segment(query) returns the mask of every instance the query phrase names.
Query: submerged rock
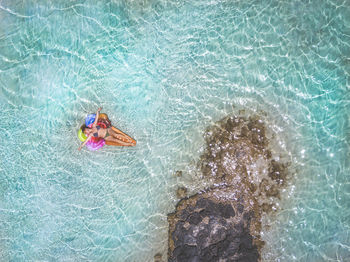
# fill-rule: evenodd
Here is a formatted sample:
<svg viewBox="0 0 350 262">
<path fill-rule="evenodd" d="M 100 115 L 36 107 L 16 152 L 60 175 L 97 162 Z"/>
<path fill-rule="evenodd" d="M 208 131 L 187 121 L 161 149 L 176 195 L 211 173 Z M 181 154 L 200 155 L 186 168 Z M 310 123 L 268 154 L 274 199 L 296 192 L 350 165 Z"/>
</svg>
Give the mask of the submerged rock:
<svg viewBox="0 0 350 262">
<path fill-rule="evenodd" d="M 162 258 L 162 254 L 158 253 L 154 256 L 154 262 L 163 262 Z"/>
<path fill-rule="evenodd" d="M 177 198 L 181 199 L 186 197 L 187 195 L 187 189 L 184 187 L 179 187 L 176 192 Z"/>
<path fill-rule="evenodd" d="M 210 181 L 211 184 L 223 184 L 230 187 L 233 194 L 245 198 L 250 199 L 250 205 L 253 211 L 259 211 L 257 217 L 261 217 L 261 212 L 271 211 L 273 207 L 272 203 L 274 198 L 280 198 L 280 194 L 281 188 L 285 187 L 288 176 L 288 168 L 289 164 L 281 161 L 280 152 L 274 152 L 269 146 L 269 141 L 267 133 L 273 133 L 267 129 L 262 119 L 257 114 L 249 117 L 241 116 L 235 116 L 227 117 L 218 122 L 207 130 L 205 136 L 207 147 L 201 157 L 199 164 L 203 179 Z M 264 205 L 264 210 L 260 207 Z M 268 210 L 267 211 L 267 207 L 272 207 Z"/>
<path fill-rule="evenodd" d="M 175 178 L 176 177 L 182 177 L 182 171 L 178 170 L 174 173 Z"/>
<path fill-rule="evenodd" d="M 282 162 L 278 154 L 269 147 L 268 130 L 259 116 L 254 115 L 249 117 L 241 116 L 226 117 L 207 130 L 205 136 L 207 146 L 199 161 L 198 165 L 203 183 L 210 186 L 199 193 L 190 197 L 181 199 L 174 213 L 168 215 L 169 229 L 169 240 L 168 261 L 259 261 L 259 252 L 264 243 L 260 240 L 261 222 L 262 214 L 273 211 L 275 202 L 280 196 L 280 189 L 285 186 L 288 175 L 288 164 Z"/>
</svg>

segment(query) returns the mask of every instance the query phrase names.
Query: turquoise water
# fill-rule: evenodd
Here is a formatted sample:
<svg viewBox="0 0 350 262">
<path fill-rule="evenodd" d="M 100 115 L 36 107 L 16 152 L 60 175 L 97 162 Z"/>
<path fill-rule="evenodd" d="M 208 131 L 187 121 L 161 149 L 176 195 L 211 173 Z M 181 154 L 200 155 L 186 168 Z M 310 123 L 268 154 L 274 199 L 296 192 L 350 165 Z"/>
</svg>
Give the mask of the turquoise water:
<svg viewBox="0 0 350 262">
<path fill-rule="evenodd" d="M 206 127 L 225 116 L 246 108 L 254 113 L 265 112 L 267 124 L 276 135 L 276 147 L 282 148 L 292 161 L 294 173 L 290 186 L 284 193 L 279 205 L 284 208 L 264 220 L 263 239 L 267 242 L 262 254 L 263 261 L 350 261 L 350 62 L 350 4 L 348 0 L 295 1 L 150 1 L 17 1 L 0 1 L 0 133 L 0 261 L 153 261 L 153 256 L 159 252 L 166 258 L 167 244 L 167 213 L 172 212 L 177 201 L 175 192 L 178 184 L 188 186 L 191 192 L 196 192 L 195 164 L 204 145 L 202 134 Z M 102 105 L 115 125 L 137 139 L 138 145 L 134 148 L 106 147 L 97 152 L 79 151 L 76 133 L 86 114 L 94 111 Z M 177 178 L 173 175 L 176 170 L 184 170 L 184 178 Z"/>
</svg>

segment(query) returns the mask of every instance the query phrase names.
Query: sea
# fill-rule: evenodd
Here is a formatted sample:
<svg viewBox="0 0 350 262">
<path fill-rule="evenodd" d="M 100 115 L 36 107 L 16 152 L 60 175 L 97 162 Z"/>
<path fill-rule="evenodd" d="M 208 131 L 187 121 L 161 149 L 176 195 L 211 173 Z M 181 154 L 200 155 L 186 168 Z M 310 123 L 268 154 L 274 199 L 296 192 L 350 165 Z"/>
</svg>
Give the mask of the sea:
<svg viewBox="0 0 350 262">
<path fill-rule="evenodd" d="M 0 0 L 0 261 L 91 261 L 136 262 L 153 261 L 156 254 L 161 254 L 164 262 L 167 258 L 168 240 L 167 214 L 173 212 L 178 201 L 176 191 L 178 187 L 187 187 L 189 195 L 197 192 L 200 187 L 198 179 L 198 162 L 205 146 L 203 135 L 206 129 L 225 117 L 245 111 L 252 115 L 263 115 L 266 127 L 274 134 L 273 143 L 291 163 L 291 173 L 288 185 L 276 201 L 279 208 L 264 217 L 261 235 L 265 244 L 261 252 L 261 261 L 350 261 L 350 0 L 200 0 Z M 96 151 L 77 150 L 80 144 L 77 133 L 87 114 L 94 113 L 100 105 L 115 126 L 137 140 L 137 147 L 118 147 L 106 146 Z"/>
</svg>

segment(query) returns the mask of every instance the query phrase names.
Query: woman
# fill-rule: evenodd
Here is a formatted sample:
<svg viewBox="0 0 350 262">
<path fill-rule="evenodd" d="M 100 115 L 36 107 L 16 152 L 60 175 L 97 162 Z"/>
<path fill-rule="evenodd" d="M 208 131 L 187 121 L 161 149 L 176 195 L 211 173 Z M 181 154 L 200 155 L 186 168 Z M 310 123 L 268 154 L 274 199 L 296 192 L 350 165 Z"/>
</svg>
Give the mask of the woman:
<svg viewBox="0 0 350 262">
<path fill-rule="evenodd" d="M 87 139 L 82 143 L 78 149 L 79 150 L 81 150 L 92 137 L 97 137 L 105 139 L 107 141 L 115 142 L 119 144 L 121 146 L 135 146 L 136 142 L 130 139 L 129 137 L 122 133 L 118 133 L 110 127 L 108 128 L 102 128 L 101 126 L 97 125 L 98 120 L 100 111 L 102 110 L 101 106 L 97 111 L 94 123 L 93 123 L 91 128 L 86 126 L 85 124 L 81 127 L 82 131 L 87 137 Z"/>
</svg>

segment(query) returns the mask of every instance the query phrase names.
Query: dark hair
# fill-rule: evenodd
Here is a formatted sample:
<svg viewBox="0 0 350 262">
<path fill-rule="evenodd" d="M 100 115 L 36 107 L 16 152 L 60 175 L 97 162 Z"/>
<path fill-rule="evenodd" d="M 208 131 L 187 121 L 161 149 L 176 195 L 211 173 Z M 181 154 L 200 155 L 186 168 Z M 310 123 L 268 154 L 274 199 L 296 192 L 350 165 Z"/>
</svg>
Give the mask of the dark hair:
<svg viewBox="0 0 350 262">
<path fill-rule="evenodd" d="M 88 128 L 84 123 L 81 127 L 82 132 L 84 133 L 85 129 Z"/>
</svg>

